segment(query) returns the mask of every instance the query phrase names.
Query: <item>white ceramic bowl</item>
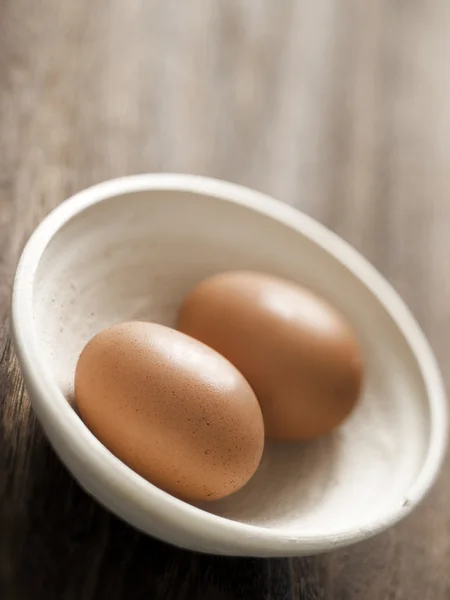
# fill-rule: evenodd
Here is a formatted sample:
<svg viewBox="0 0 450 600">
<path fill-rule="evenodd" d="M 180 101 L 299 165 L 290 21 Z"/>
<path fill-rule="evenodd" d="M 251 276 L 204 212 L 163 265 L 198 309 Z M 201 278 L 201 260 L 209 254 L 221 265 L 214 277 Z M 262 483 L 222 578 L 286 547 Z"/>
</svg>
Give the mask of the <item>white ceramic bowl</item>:
<svg viewBox="0 0 450 600">
<path fill-rule="evenodd" d="M 438 368 L 426 340 L 403 302 L 371 265 L 343 241 L 310 218 L 259 193 L 232 184 L 193 176 L 154 174 L 118 179 L 89 188 L 63 203 L 44 220 L 27 243 L 18 267 L 13 288 L 12 321 L 15 346 L 32 404 L 54 448 L 82 486 L 108 508 L 143 531 L 180 546 L 211 553 L 262 556 L 310 554 L 362 540 L 390 526 L 411 511 L 431 486 L 443 458 L 446 438 L 446 401 Z M 367 378 L 362 401 L 352 417 L 332 437 L 307 444 L 267 444 L 261 467 L 247 486 L 226 500 L 194 507 L 156 488 L 118 460 L 90 433 L 73 408 L 72 387 L 76 359 L 87 340 L 102 328 L 125 319 L 145 319 L 171 325 L 182 297 L 199 280 L 218 271 L 241 268 L 262 270 L 300 282 L 326 297 L 348 318 L 358 334 L 367 362 Z"/>
</svg>

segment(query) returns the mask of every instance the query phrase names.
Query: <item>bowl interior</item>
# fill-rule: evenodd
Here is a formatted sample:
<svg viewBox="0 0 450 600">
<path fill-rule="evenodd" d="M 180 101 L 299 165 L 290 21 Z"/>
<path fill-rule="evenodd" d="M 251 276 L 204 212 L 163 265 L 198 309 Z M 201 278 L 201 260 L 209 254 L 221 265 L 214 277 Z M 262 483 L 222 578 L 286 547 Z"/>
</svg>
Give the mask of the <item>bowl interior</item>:
<svg viewBox="0 0 450 600">
<path fill-rule="evenodd" d="M 146 191 L 118 196 L 90 206 L 67 222 L 53 237 L 40 260 L 33 287 L 34 324 L 41 354 L 68 402 L 73 404 L 73 376 L 77 358 L 87 340 L 104 327 L 123 320 L 142 319 L 172 325 L 179 305 L 185 293 L 205 276 L 228 269 L 254 269 L 275 274 L 301 283 L 321 294 L 342 311 L 355 329 L 364 351 L 367 369 L 364 393 L 355 414 L 334 434 L 325 439 L 305 444 L 267 444 L 262 463 L 256 475 L 240 492 L 224 500 L 204 505 L 203 509 L 236 521 L 284 531 L 293 536 L 331 534 L 353 527 L 361 527 L 402 505 L 423 464 L 430 439 L 430 413 L 425 386 L 415 358 L 397 325 L 379 301 L 363 283 L 334 257 L 294 229 L 242 205 L 188 192 L 176 191 Z"/>
</svg>

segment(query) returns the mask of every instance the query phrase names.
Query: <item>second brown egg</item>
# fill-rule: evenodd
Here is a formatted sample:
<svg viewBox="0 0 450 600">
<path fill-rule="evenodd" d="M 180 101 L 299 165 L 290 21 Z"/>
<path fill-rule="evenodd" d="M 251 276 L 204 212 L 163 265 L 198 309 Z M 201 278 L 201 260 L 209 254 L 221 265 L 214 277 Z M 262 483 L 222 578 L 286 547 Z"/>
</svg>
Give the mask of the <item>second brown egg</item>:
<svg viewBox="0 0 450 600">
<path fill-rule="evenodd" d="M 205 343 L 222 354 L 240 370 L 255 392 L 263 413 L 266 436 L 273 439 L 286 440 L 309 439 L 325 435 L 342 423 L 355 406 L 361 390 L 363 374 L 362 354 L 356 336 L 341 314 L 323 299 L 295 283 L 257 272 L 238 271 L 219 274 L 204 280 L 187 295 L 179 311 L 178 326 L 179 330 Z"/>
</svg>

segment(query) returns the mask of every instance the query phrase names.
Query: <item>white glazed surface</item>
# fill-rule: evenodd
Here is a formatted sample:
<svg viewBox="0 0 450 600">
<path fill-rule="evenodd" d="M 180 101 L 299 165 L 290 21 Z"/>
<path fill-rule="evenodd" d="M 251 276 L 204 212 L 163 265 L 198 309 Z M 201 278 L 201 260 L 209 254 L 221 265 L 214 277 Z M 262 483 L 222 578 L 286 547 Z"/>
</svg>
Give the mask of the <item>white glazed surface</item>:
<svg viewBox="0 0 450 600">
<path fill-rule="evenodd" d="M 369 264 L 343 242 L 314 221 L 292 209 L 252 191 L 234 185 L 191 176 L 147 175 L 107 182 L 78 194 L 53 212 L 39 227 L 25 249 L 15 280 L 12 311 L 15 344 L 32 402 L 52 444 L 82 485 L 102 503 L 140 529 L 168 541 L 197 550 L 229 554 L 270 556 L 314 553 L 362 539 L 390 525 L 411 510 L 429 488 L 437 472 L 445 449 L 446 423 L 445 397 L 436 364 L 424 337 L 400 299 Z M 267 444 L 261 466 L 249 484 L 236 494 L 221 501 L 193 507 L 153 487 L 113 456 L 92 436 L 73 409 L 73 374 L 78 354 L 91 336 L 106 326 L 128 319 L 150 320 L 171 325 L 184 294 L 201 279 L 220 270 L 255 269 L 289 278 L 313 289 L 339 308 L 352 324 L 363 347 L 367 368 L 366 386 L 356 413 L 332 436 L 309 444 Z"/>
</svg>

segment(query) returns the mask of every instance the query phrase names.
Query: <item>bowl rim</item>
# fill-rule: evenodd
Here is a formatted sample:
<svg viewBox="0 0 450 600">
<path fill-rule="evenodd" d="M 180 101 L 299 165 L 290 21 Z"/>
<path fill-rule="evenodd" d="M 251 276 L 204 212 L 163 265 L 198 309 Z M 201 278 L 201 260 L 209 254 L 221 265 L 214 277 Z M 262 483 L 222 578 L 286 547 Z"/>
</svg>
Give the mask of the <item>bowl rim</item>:
<svg viewBox="0 0 450 600">
<path fill-rule="evenodd" d="M 342 547 L 369 537 L 396 523 L 405 516 L 420 502 L 435 480 L 445 455 L 447 436 L 447 406 L 444 386 L 436 360 L 425 336 L 404 302 L 379 272 L 360 254 L 346 242 L 317 221 L 294 208 L 252 189 L 220 180 L 187 174 L 153 173 L 123 177 L 103 182 L 76 193 L 49 213 L 34 231 L 23 250 L 13 282 L 11 309 L 12 336 L 21 369 L 30 392 L 31 403 L 51 442 L 57 446 L 55 437 L 63 436 L 87 471 L 114 496 L 136 503 L 147 516 L 167 525 L 173 534 L 166 540 L 177 544 L 176 531 L 182 532 L 185 537 L 197 541 L 186 545 L 193 548 L 212 547 L 229 554 L 272 556 L 288 556 L 317 553 L 331 548 Z M 244 206 L 284 224 L 331 254 L 365 285 L 395 322 L 413 354 L 425 386 L 430 416 L 430 437 L 426 455 L 419 473 L 405 496 L 403 503 L 392 507 L 384 514 L 367 522 L 364 526 L 345 526 L 338 533 L 326 534 L 290 535 L 286 531 L 241 523 L 211 514 L 175 498 L 143 479 L 108 451 L 87 428 L 66 400 L 41 356 L 33 322 L 33 285 L 38 266 L 47 246 L 58 231 L 74 217 L 94 204 L 119 196 L 146 191 L 178 191 L 202 195 Z M 140 529 L 151 533 L 139 518 L 134 524 Z"/>
</svg>

